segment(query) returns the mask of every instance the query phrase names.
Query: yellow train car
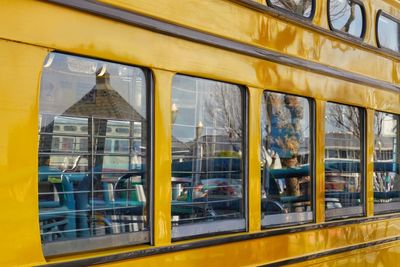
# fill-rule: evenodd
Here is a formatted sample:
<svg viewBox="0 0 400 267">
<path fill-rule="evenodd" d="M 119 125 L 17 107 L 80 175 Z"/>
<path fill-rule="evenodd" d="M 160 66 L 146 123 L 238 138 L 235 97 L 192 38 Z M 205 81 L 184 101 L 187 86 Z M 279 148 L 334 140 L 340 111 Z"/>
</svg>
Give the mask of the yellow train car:
<svg viewBox="0 0 400 267">
<path fill-rule="evenodd" d="M 400 254 L 400 2 L 396 0 L 129 0 L 68 1 L 0 0 L 0 73 L 0 154 L 1 266 L 398 266 Z"/>
</svg>

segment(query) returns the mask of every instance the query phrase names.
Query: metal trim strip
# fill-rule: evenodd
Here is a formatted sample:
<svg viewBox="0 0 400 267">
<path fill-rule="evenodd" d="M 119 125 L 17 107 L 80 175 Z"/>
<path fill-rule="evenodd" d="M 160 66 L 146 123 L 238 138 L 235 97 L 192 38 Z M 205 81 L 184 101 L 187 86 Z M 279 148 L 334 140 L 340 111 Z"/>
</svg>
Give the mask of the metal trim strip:
<svg viewBox="0 0 400 267">
<path fill-rule="evenodd" d="M 172 238 L 173 242 L 190 239 L 209 236 L 213 236 L 224 233 L 229 233 L 242 232 L 246 230 L 246 221 L 243 217 L 242 219 L 230 219 L 218 221 L 208 222 L 204 222 L 191 224 L 172 227 Z"/>
<path fill-rule="evenodd" d="M 269 231 L 266 231 L 259 233 L 238 235 L 226 237 L 222 237 L 209 240 L 194 241 L 190 243 L 179 244 L 175 244 L 167 246 L 157 247 L 152 247 L 148 249 L 132 251 L 111 255 L 77 260 L 66 262 L 51 263 L 39 266 L 52 267 L 82 267 L 91 265 L 102 264 L 116 261 L 125 260 L 148 256 L 200 248 L 217 245 L 221 245 L 233 242 L 237 242 L 256 239 L 291 233 L 321 229 L 348 225 L 353 224 L 357 224 L 390 219 L 400 219 L 400 213 L 392 215 L 369 218 L 361 218 L 342 221 L 336 221 L 320 224 L 316 224 L 306 225 L 289 228 L 277 229 Z M 382 241 L 374 241 L 329 251 L 314 254 L 299 258 L 288 260 L 284 262 L 274 263 L 279 265 L 266 265 L 269 266 L 280 266 L 283 264 L 288 264 L 295 260 L 300 259 L 303 261 L 307 259 L 329 255 L 328 253 L 334 254 L 344 252 L 343 249 L 353 250 L 357 248 L 362 248 L 366 244 L 370 246 L 377 244 L 388 242 L 392 242 L 394 238 L 389 238 Z M 396 237 L 395 240 L 400 240 L 400 237 Z"/>
<path fill-rule="evenodd" d="M 355 245 L 346 247 L 339 248 L 331 250 L 313 254 L 305 256 L 295 258 L 281 261 L 260 266 L 267 267 L 277 267 L 291 264 L 298 263 L 323 257 L 325 256 L 329 256 L 341 253 L 348 252 L 353 250 L 367 248 L 367 247 L 379 245 L 388 243 L 398 241 L 400 240 L 400 237 L 393 237 L 395 238 L 390 238 L 382 240 L 374 241 Z"/>
<path fill-rule="evenodd" d="M 351 82 L 398 92 L 400 91 L 400 87 L 391 83 L 374 79 L 360 74 L 349 72 L 306 60 L 290 56 L 284 54 L 247 44 L 242 43 L 221 37 L 165 22 L 132 12 L 120 9 L 101 3 L 95 2 L 88 0 L 72 0 L 68 1 L 58 0 L 49 0 L 48 2 L 61 5 L 100 16 L 143 28 L 148 30 L 198 43 L 209 45 L 215 47 L 277 63 L 302 69 L 316 73 L 346 80 Z"/>
<path fill-rule="evenodd" d="M 124 234 L 108 235 L 87 238 L 74 240 L 69 240 L 51 243 L 43 244 L 43 252 L 45 256 L 56 256 L 80 252 L 80 251 L 95 250 L 103 249 L 108 247 L 110 248 L 120 246 L 133 245 L 146 244 L 149 240 L 149 232 L 147 229 L 146 231 L 134 232 Z"/>
<path fill-rule="evenodd" d="M 304 19 L 292 14 L 289 15 L 288 12 L 284 12 L 262 4 L 258 3 L 253 0 L 230 0 L 232 1 L 262 13 L 266 13 L 273 16 L 304 27 L 323 34 L 357 45 L 364 48 L 380 54 L 385 56 L 389 56 L 397 59 L 399 58 L 399 54 L 391 50 L 379 48 L 364 42 L 362 39 L 358 38 L 336 31 L 331 31 L 313 24 L 310 20 Z"/>
</svg>

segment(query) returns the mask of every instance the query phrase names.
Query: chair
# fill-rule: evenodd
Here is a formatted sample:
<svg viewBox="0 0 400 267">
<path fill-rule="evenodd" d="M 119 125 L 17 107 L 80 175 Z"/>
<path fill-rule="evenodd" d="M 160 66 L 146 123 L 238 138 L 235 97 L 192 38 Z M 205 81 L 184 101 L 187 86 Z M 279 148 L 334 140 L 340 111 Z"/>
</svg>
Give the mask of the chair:
<svg viewBox="0 0 400 267">
<path fill-rule="evenodd" d="M 108 182 L 99 182 L 100 190 L 95 190 L 99 197 L 89 198 L 89 193 L 92 192 L 91 187 L 92 185 L 86 182 L 82 181 L 79 190 L 82 192 L 79 198 L 77 207 L 95 210 L 96 214 L 102 216 L 92 216 L 91 222 L 86 215 L 86 218 L 82 217 L 78 220 L 82 228 L 84 224 L 89 225 L 89 222 L 93 227 L 93 233 L 96 229 L 95 225 L 98 223 L 105 225 L 105 232 L 114 234 L 132 230 L 126 230 L 125 227 L 135 227 L 144 222 L 143 218 L 145 213 L 146 197 L 142 184 L 136 184 L 132 185 L 130 178 L 137 175 L 142 175 L 142 172 L 130 172 L 118 178 L 115 184 Z M 138 224 L 134 226 L 133 224 Z"/>
<path fill-rule="evenodd" d="M 52 241 L 58 239 L 71 239 L 76 237 L 76 230 L 75 201 L 73 193 L 73 187 L 67 176 L 60 175 L 60 171 L 46 167 L 39 167 L 39 189 L 45 186 L 50 190 L 41 191 L 39 194 L 39 219 L 41 227 L 42 237 L 43 241 Z"/>
</svg>

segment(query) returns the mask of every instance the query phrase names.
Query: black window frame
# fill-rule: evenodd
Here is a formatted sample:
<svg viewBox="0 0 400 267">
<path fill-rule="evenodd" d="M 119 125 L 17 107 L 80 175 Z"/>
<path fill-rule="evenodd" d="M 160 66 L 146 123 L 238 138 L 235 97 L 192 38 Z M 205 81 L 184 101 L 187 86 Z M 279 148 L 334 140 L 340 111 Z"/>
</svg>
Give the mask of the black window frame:
<svg viewBox="0 0 400 267">
<path fill-rule="evenodd" d="M 78 54 L 68 53 L 55 50 L 48 53 L 45 60 L 47 60 L 51 54 L 76 57 L 85 59 L 103 61 L 109 63 L 122 65 L 140 69 L 143 73 L 146 96 L 146 116 L 147 122 L 146 129 L 147 133 L 146 142 L 146 149 L 147 153 L 145 162 L 146 166 L 145 169 L 147 173 L 147 188 L 145 192 L 147 199 L 147 212 L 148 230 L 143 232 L 149 233 L 146 242 L 140 242 L 132 244 L 123 242 L 116 244 L 109 242 L 110 246 L 103 245 L 100 249 L 96 244 L 81 248 L 85 242 L 96 243 L 96 237 L 88 237 L 63 241 L 53 242 L 47 244 L 40 242 L 43 254 L 46 258 L 55 256 L 70 255 L 78 254 L 84 252 L 90 252 L 98 250 L 104 250 L 130 246 L 154 245 L 154 221 L 155 215 L 154 186 L 155 176 L 154 178 L 155 133 L 155 90 L 154 75 L 151 68 L 132 64 L 124 62 L 119 62 L 111 59 Z M 39 99 L 38 106 L 40 103 L 40 92 L 42 88 L 43 76 L 43 72 L 45 68 L 46 61 L 42 65 L 40 72 L 40 77 L 41 83 L 39 86 Z M 66 252 L 62 251 L 57 251 L 64 247 L 70 247 Z M 37 171 L 38 185 L 39 183 L 39 172 Z M 37 138 L 40 139 L 40 133 L 38 132 Z M 54 131 L 52 135 L 59 136 Z M 38 108 L 38 116 L 41 114 Z M 41 155 L 39 149 L 37 155 Z M 38 204 L 39 207 L 39 198 L 37 198 Z M 76 247 L 73 246 L 75 242 Z"/>
<path fill-rule="evenodd" d="M 242 139 L 242 157 L 243 179 L 242 183 L 243 187 L 243 213 L 245 224 L 244 229 L 240 230 L 234 230 L 220 231 L 202 234 L 184 236 L 180 237 L 172 237 L 172 231 L 173 225 L 172 220 L 172 216 L 170 217 L 171 223 L 171 242 L 177 242 L 189 240 L 196 240 L 196 239 L 223 235 L 228 234 L 241 233 L 245 233 L 249 231 L 249 196 L 250 198 L 249 189 L 249 118 L 249 88 L 244 85 L 238 84 L 221 79 L 209 78 L 205 76 L 197 76 L 192 74 L 188 74 L 183 72 L 177 72 L 176 74 L 175 72 L 171 81 L 171 100 L 172 98 L 173 78 L 177 76 L 183 76 L 191 78 L 200 79 L 217 82 L 230 84 L 236 86 L 240 89 L 242 109 L 243 114 L 242 119 L 242 130 L 243 134 Z M 171 148 L 171 165 L 172 163 L 172 146 Z M 172 179 L 172 168 L 171 170 L 170 177 Z M 171 132 L 172 130 L 173 124 L 171 121 Z M 170 203 L 171 207 L 172 207 L 172 202 Z M 172 138 L 172 131 L 171 136 Z"/>
<path fill-rule="evenodd" d="M 362 187 L 361 185 L 360 200 L 362 201 L 361 205 L 362 211 L 360 214 L 353 215 L 355 214 L 326 217 L 326 194 L 324 194 L 325 212 L 324 210 L 325 222 L 329 222 L 343 220 L 362 218 L 367 216 L 367 153 L 367 112 L 366 108 L 359 106 L 337 102 L 328 101 L 325 103 L 330 103 L 339 105 L 358 108 L 360 112 L 360 172 Z M 324 190 L 325 192 L 326 181 L 325 158 L 324 159 Z M 325 126 L 324 129 L 325 134 L 324 138 L 326 139 L 326 118 L 324 121 Z M 326 150 L 326 140 L 324 146 L 324 150 Z M 325 106 L 325 117 L 326 115 L 326 108 Z"/>
<path fill-rule="evenodd" d="M 350 0 L 351 2 L 359 5 L 361 9 L 362 17 L 362 29 L 361 34 L 359 37 L 351 34 L 347 32 L 345 32 L 335 28 L 334 27 L 331 21 L 330 14 L 330 5 L 332 0 L 327 0 L 327 17 L 329 28 L 333 33 L 341 37 L 351 41 L 354 42 L 363 43 L 366 34 L 367 26 L 366 22 L 366 18 L 367 12 L 366 14 L 364 3 L 360 0 Z"/>
<path fill-rule="evenodd" d="M 383 51 L 390 54 L 395 56 L 398 57 L 400 53 L 400 43 L 398 43 L 399 51 L 395 51 L 384 46 L 383 47 L 381 43 L 379 40 L 379 35 L 378 28 L 379 20 L 380 16 L 383 16 L 399 25 L 398 27 L 400 28 L 400 19 L 396 18 L 380 9 L 378 11 L 376 15 L 375 24 L 375 36 L 377 47 Z"/>
<path fill-rule="evenodd" d="M 282 13 L 291 17 L 294 17 L 308 22 L 312 22 L 315 16 L 316 6 L 316 0 L 311 0 L 312 8 L 311 6 L 310 16 L 308 17 L 300 15 L 296 13 L 290 11 L 284 8 L 278 6 L 271 3 L 271 0 L 265 0 L 267 6 Z"/>
<path fill-rule="evenodd" d="M 400 142 L 400 114 L 395 113 L 381 110 L 374 110 L 374 142 L 375 140 L 375 114 L 378 113 L 382 113 L 386 114 L 393 115 L 395 119 L 397 122 L 397 136 L 398 140 L 396 141 Z M 385 215 L 391 214 L 398 213 L 400 212 L 400 206 L 399 207 L 398 209 L 383 209 L 380 211 L 376 211 L 375 195 L 374 197 L 374 216 Z M 388 160 L 387 156 L 389 152 L 387 153 L 385 152 L 380 155 L 382 157 L 381 160 Z M 390 159 L 390 160 L 393 159 L 394 154 L 393 156 L 394 151 L 391 151 L 392 155 Z M 397 156 L 399 156 L 400 155 L 400 151 L 397 151 Z M 375 165 L 375 160 L 379 160 L 377 158 L 375 159 L 374 157 L 373 161 Z M 373 195 L 375 194 L 375 190 L 373 187 Z M 375 151 L 375 141 L 374 143 L 374 153 Z M 375 167 L 373 170 L 373 175 L 375 172 Z M 396 202 L 399 204 L 400 205 L 400 202 Z"/>
<path fill-rule="evenodd" d="M 316 119 L 316 102 L 314 98 L 301 95 L 265 89 L 263 91 L 263 95 L 266 93 L 278 93 L 283 95 L 287 95 L 294 96 L 306 99 L 308 101 L 309 109 L 310 131 L 309 129 L 310 136 L 309 140 L 310 148 L 310 153 L 308 158 L 311 165 L 310 169 L 311 197 L 312 204 L 311 204 L 313 216 L 312 215 L 313 219 L 311 220 L 289 223 L 280 224 L 272 225 L 262 225 L 262 216 L 260 219 L 261 229 L 263 230 L 276 229 L 290 227 L 299 226 L 309 224 L 315 224 L 317 216 L 317 201 L 316 197 L 317 191 L 317 184 L 316 179 L 317 175 L 316 170 L 316 134 L 317 136 L 316 127 L 317 124 Z M 263 178 L 261 175 L 261 183 Z M 262 103 L 260 104 L 261 108 L 262 108 Z M 261 123 L 261 116 L 260 118 L 260 125 Z M 261 138 L 261 131 L 260 136 Z"/>
</svg>

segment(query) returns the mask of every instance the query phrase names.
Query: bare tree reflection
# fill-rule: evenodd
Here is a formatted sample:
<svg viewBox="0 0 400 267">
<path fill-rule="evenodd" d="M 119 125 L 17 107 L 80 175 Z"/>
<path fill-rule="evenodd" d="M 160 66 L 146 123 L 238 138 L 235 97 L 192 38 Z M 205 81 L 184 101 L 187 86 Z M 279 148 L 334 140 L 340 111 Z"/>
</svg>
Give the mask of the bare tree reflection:
<svg viewBox="0 0 400 267">
<path fill-rule="evenodd" d="M 308 17 L 311 13 L 312 4 L 312 0 L 271 0 L 271 4 L 285 9 L 294 13 L 297 14 Z"/>
<path fill-rule="evenodd" d="M 337 129 L 337 130 L 341 129 L 347 132 L 360 139 L 361 120 L 360 116 L 361 116 L 359 109 L 356 107 L 339 105 L 335 104 L 328 104 L 327 118 L 329 125 Z M 335 129 L 332 130 L 335 131 Z"/>
<path fill-rule="evenodd" d="M 396 155 L 395 151 L 399 151 L 400 145 L 396 139 L 399 140 L 399 133 L 397 133 L 398 121 L 393 115 L 381 112 L 375 112 L 375 138 L 374 161 L 377 166 L 374 171 L 374 191 L 377 192 L 400 191 L 400 175 L 396 171 L 398 172 L 398 163 L 400 160 Z M 387 163 L 391 164 L 392 168 L 386 168 L 382 166 Z"/>
<path fill-rule="evenodd" d="M 209 99 L 205 103 L 205 115 L 207 124 L 212 126 L 217 131 L 221 131 L 218 133 L 214 133 L 214 135 L 222 134 L 226 136 L 228 140 L 236 151 L 237 153 L 240 148 L 236 147 L 238 142 L 241 142 L 242 134 L 242 120 L 243 116 L 241 94 L 239 90 L 233 90 L 233 86 L 229 84 L 217 83 L 210 91 Z"/>
<path fill-rule="evenodd" d="M 346 2 L 335 0 L 331 0 L 330 3 L 330 18 L 331 22 L 334 26 L 336 29 L 336 25 L 340 25 L 343 24 L 343 26 L 337 29 L 345 32 L 349 32 L 351 24 L 355 19 L 355 11 L 357 4 L 350 0 L 344 1 Z"/>
</svg>

